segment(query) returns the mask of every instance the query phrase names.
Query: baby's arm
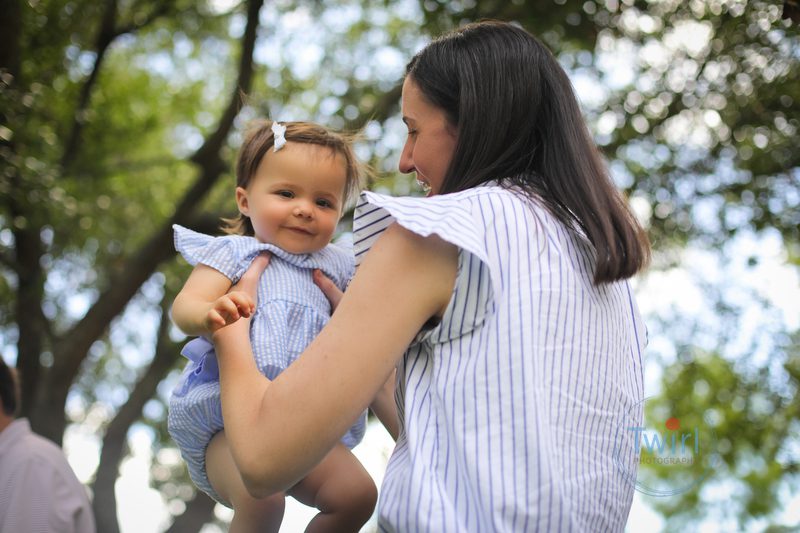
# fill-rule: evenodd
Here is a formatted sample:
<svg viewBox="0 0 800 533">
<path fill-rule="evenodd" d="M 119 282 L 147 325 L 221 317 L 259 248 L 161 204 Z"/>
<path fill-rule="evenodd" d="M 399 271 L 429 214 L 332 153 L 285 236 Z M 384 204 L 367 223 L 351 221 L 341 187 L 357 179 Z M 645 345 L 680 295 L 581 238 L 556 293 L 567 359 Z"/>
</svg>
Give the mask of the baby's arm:
<svg viewBox="0 0 800 533">
<path fill-rule="evenodd" d="M 231 281 L 220 272 L 206 265 L 197 264 L 173 303 L 172 312 L 173 321 L 187 335 L 198 335 L 209 334 L 243 317 L 248 318 L 255 310 L 254 301 L 249 295 L 241 291 L 226 292 L 231 288 Z"/>
</svg>

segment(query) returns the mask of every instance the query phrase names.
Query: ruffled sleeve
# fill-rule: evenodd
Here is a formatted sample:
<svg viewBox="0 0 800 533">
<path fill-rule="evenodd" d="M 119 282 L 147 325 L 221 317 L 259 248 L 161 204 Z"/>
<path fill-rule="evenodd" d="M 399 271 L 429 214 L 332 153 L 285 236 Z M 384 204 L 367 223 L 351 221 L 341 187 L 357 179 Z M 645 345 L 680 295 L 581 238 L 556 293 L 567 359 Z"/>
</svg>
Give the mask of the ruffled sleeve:
<svg viewBox="0 0 800 533">
<path fill-rule="evenodd" d="M 174 232 L 174 242 L 176 250 L 192 265 L 202 264 L 213 268 L 219 271 L 233 282 L 238 281 L 245 269 L 242 264 L 243 254 L 252 251 L 253 258 L 257 252 L 252 248 L 256 243 L 255 239 L 232 235 L 220 237 L 215 237 L 199 233 L 176 224 L 173 226 Z"/>
<path fill-rule="evenodd" d="M 487 190 L 472 189 L 464 192 L 423 198 L 409 197 L 395 198 L 371 192 L 363 192 L 354 214 L 354 250 L 356 265 L 360 264 L 369 250 L 386 228 L 394 222 L 415 233 L 424 237 L 434 234 L 459 248 L 458 272 L 451 299 L 440 323 L 434 328 L 422 331 L 414 342 L 426 340 L 434 343 L 452 340 L 478 327 L 492 311 L 495 290 L 502 290 L 502 277 L 496 253 L 491 253 L 487 246 L 486 232 L 491 230 L 493 216 Z"/>
</svg>

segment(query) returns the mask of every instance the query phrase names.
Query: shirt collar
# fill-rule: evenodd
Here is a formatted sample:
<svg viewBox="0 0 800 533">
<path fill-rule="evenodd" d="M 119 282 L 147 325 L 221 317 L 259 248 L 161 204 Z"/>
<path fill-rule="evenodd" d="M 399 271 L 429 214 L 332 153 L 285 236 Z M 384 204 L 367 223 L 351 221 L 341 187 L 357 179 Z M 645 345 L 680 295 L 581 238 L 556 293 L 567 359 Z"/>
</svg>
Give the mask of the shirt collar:
<svg viewBox="0 0 800 533">
<path fill-rule="evenodd" d="M 0 434 L 0 457 L 18 441 L 31 433 L 30 425 L 28 420 L 24 418 L 13 420 Z"/>
</svg>

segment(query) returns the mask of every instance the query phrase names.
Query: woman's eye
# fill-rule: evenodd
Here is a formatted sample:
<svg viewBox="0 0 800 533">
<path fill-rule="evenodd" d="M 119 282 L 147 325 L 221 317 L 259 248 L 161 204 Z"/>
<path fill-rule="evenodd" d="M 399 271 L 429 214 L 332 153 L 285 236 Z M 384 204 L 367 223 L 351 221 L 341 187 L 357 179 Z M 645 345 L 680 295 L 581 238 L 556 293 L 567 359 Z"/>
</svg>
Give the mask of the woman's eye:
<svg viewBox="0 0 800 533">
<path fill-rule="evenodd" d="M 282 190 L 277 192 L 278 195 L 285 198 L 293 198 L 294 196 L 294 194 L 290 191 L 286 190 Z"/>
</svg>

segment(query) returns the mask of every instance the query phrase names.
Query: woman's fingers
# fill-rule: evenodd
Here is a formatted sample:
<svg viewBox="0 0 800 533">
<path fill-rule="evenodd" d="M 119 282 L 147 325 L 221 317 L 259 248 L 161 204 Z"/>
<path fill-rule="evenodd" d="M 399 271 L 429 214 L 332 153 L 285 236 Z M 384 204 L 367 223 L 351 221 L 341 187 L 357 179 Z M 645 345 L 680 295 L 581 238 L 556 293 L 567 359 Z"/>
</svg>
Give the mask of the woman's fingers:
<svg viewBox="0 0 800 533">
<path fill-rule="evenodd" d="M 337 287 L 335 283 L 318 269 L 313 270 L 313 279 L 315 283 L 323 292 L 330 302 L 333 311 L 335 310 L 339 303 L 344 293 Z"/>
<path fill-rule="evenodd" d="M 244 292 L 255 302 L 257 299 L 257 293 L 258 281 L 269 263 L 270 256 L 266 253 L 262 253 L 257 256 L 250 265 L 240 280 L 236 284 L 232 286 L 229 292 L 238 291 Z"/>
</svg>

